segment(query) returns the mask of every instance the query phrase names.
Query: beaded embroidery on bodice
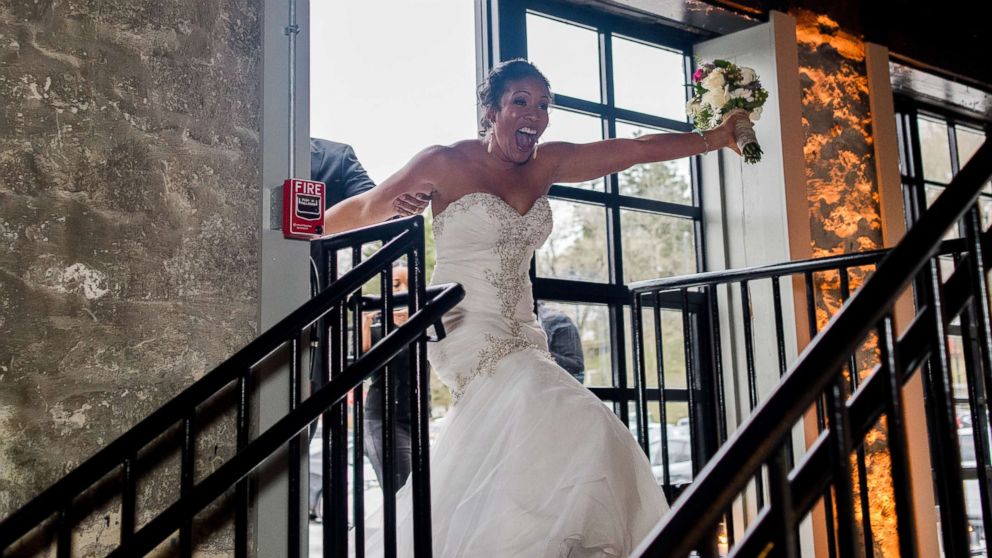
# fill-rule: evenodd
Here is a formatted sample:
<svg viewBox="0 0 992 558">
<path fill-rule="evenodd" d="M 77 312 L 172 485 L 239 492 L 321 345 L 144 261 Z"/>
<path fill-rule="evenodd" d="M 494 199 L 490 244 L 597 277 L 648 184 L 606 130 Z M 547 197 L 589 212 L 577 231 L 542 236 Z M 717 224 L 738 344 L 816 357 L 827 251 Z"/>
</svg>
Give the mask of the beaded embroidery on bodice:
<svg viewBox="0 0 992 558">
<path fill-rule="evenodd" d="M 526 213 L 521 214 L 496 194 L 477 192 L 468 194 L 451 203 L 433 222 L 437 260 L 431 283 L 459 282 L 466 290 L 466 298 L 444 318 L 447 338 L 429 348 L 430 361 L 457 401 L 472 380 L 482 374 L 491 375 L 500 360 L 511 353 L 530 348 L 547 352 L 547 341 L 533 314 L 533 301 L 528 271 L 532 254 L 550 235 L 552 228 L 552 214 L 547 196 L 541 196 Z"/>
</svg>

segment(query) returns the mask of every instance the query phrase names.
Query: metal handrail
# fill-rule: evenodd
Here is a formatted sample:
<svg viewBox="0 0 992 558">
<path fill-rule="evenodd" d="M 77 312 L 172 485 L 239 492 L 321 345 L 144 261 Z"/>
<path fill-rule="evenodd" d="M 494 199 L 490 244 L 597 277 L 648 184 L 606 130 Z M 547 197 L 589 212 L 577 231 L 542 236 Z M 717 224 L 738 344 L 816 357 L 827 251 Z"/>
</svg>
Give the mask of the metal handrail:
<svg viewBox="0 0 992 558">
<path fill-rule="evenodd" d="M 878 264 L 888 255 L 892 248 L 883 248 L 873 250 L 749 267 L 676 276 L 633 282 L 628 287 L 631 295 L 656 291 L 711 286 L 727 283 L 739 282 L 744 280 L 751 281 L 779 276 L 828 271 L 834 271 L 841 267 L 850 268 Z M 961 238 L 942 240 L 937 251 L 940 255 L 966 252 L 965 240 Z"/>
<path fill-rule="evenodd" d="M 992 142 L 986 142 L 897 246 L 887 254 L 874 274 L 831 320 L 826 328 L 808 345 L 777 386 L 718 451 L 672 509 L 636 550 L 636 556 L 686 556 L 710 533 L 728 507 L 766 463 L 776 505 L 766 507 L 740 544 L 739 555 L 746 556 L 769 550 L 754 534 L 776 520 L 775 531 L 785 529 L 788 534 L 816 501 L 823 488 L 799 482 L 813 475 L 814 469 L 820 469 L 819 479 L 832 463 L 835 468 L 826 477 L 840 483 L 851 481 L 837 476 L 845 470 L 842 463 L 857 441 L 843 426 L 871 424 L 865 415 L 876 415 L 886 407 L 880 391 L 889 374 L 906 380 L 925 355 L 907 353 L 913 344 L 928 338 L 922 327 L 929 318 L 939 324 L 953 316 L 937 302 L 919 315 L 893 350 L 905 352 L 891 359 L 899 365 L 890 367 L 888 375 L 873 375 L 850 404 L 840 401 L 831 417 L 831 425 L 790 475 L 776 460 L 793 426 L 825 392 L 838 403 L 840 389 L 827 390 L 864 337 L 888 315 L 901 293 L 929 263 L 941 246 L 943 235 L 975 204 L 984 182 L 992 175 Z M 967 294 L 947 289 L 953 305 L 966 302 Z M 980 256 L 982 239 L 975 236 L 970 257 Z M 968 264 L 963 259 L 954 275 L 964 276 Z M 685 277 L 668 283 L 687 285 Z M 791 547 L 777 550 L 791 556 Z M 931 287 L 940 290 L 930 274 Z M 983 261 L 983 267 L 988 270 L 989 262 Z M 649 288 L 644 282 L 636 288 Z M 899 538 L 915 536 L 911 532 Z"/>
</svg>

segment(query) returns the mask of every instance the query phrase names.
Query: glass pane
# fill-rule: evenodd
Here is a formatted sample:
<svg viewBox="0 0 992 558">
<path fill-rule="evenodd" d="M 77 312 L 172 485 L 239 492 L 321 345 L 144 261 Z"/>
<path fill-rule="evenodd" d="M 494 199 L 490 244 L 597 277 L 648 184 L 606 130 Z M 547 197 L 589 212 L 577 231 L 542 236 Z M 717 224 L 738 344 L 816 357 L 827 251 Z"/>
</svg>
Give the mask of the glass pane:
<svg viewBox="0 0 992 558">
<path fill-rule="evenodd" d="M 922 154 L 924 175 L 924 179 L 945 183 L 949 182 L 951 178 L 950 150 L 948 140 L 947 123 L 919 116 L 918 121 Z"/>
<path fill-rule="evenodd" d="M 657 278 L 696 273 L 696 264 L 694 229 L 694 222 L 688 219 L 631 210 L 621 210 L 621 225 L 623 232 L 623 259 L 624 283 Z"/>
<path fill-rule="evenodd" d="M 551 122 L 542 137 L 542 141 L 565 141 L 573 143 L 587 143 L 602 140 L 602 122 L 600 118 L 577 112 L 555 107 L 550 116 Z M 605 181 L 601 178 L 580 183 L 562 183 L 570 186 L 603 191 L 605 187 Z"/>
<path fill-rule="evenodd" d="M 687 381 L 684 354 L 682 316 L 680 311 L 665 309 L 661 310 L 662 363 L 666 389 L 683 389 L 687 387 Z M 642 310 L 642 323 L 644 342 L 645 382 L 648 388 L 658 388 L 658 348 L 655 334 L 654 309 L 645 306 Z M 634 376 L 635 371 L 632 351 L 634 340 L 631 329 L 630 309 L 628 306 L 625 310 L 626 337 L 629 341 L 627 350 L 628 386 L 635 387 Z"/>
<path fill-rule="evenodd" d="M 955 130 L 958 152 L 959 167 L 963 167 L 985 141 L 985 135 L 980 131 L 961 126 L 957 126 Z"/>
<path fill-rule="evenodd" d="M 612 373 L 608 306 L 560 302 L 547 302 L 543 301 L 538 304 L 541 324 L 549 338 L 549 348 L 556 361 L 579 381 L 588 386 L 613 386 Z M 578 339 L 580 343 L 580 351 L 577 355 L 573 339 Z"/>
<path fill-rule="evenodd" d="M 661 116 L 679 121 L 687 121 L 685 106 L 687 90 L 685 86 L 685 57 L 680 53 L 615 36 L 612 41 L 613 57 L 613 75 L 616 104 L 618 107 Z"/>
<path fill-rule="evenodd" d="M 619 178 L 620 194 L 642 197 L 679 204 L 692 204 L 692 190 L 691 186 L 690 157 L 678 160 L 638 165 L 620 173 Z M 663 130 L 621 122 L 616 123 L 617 138 L 636 138 L 646 134 L 663 132 Z"/>
<path fill-rule="evenodd" d="M 908 174 L 907 163 L 905 160 L 906 147 L 906 139 L 902 125 L 903 119 L 903 114 L 899 113 L 896 113 L 896 126 L 899 150 L 898 153 L 900 173 L 904 175 Z"/>
<path fill-rule="evenodd" d="M 992 198 L 983 195 L 978 200 L 980 211 L 980 220 L 982 229 L 987 229 L 992 223 Z"/>
<path fill-rule="evenodd" d="M 952 392 L 956 400 L 966 402 L 968 391 L 968 381 L 966 373 L 966 363 L 964 353 L 965 348 L 962 339 L 960 335 L 948 335 L 947 340 L 948 352 L 952 385 Z M 944 271 L 945 279 L 953 269 Z"/>
<path fill-rule="evenodd" d="M 690 483 L 693 477 L 692 464 L 692 451 L 688 421 L 688 403 L 666 403 L 666 430 L 668 446 L 667 452 L 670 480 L 671 485 L 676 486 Z M 661 443 L 660 427 L 656 433 L 657 439 L 651 438 L 652 445 L 659 447 L 659 451 L 652 451 L 652 468 L 657 470 L 654 475 L 659 479 L 663 478 L 660 459 L 662 452 L 660 451 Z"/>
<path fill-rule="evenodd" d="M 609 281 L 607 257 L 606 224 L 606 209 L 602 206 L 551 199 L 551 205 L 554 215 L 554 229 L 548 241 L 537 251 L 536 259 L 537 274 L 542 277 L 603 282 Z"/>
<path fill-rule="evenodd" d="M 529 13 L 526 17 L 527 45 L 528 59 L 534 62 L 550 81 L 552 92 L 598 102 L 600 101 L 599 61 L 599 43 L 598 34 L 593 30 L 561 22 Z"/>
</svg>

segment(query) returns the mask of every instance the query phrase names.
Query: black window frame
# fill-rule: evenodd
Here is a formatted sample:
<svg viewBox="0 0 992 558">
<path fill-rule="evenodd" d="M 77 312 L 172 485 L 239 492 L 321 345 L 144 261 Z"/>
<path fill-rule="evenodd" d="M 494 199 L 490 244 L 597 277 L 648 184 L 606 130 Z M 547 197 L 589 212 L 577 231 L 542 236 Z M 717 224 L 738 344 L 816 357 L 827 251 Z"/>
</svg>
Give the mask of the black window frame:
<svg viewBox="0 0 992 558">
<path fill-rule="evenodd" d="M 928 180 L 924 177 L 921 145 L 918 121 L 919 117 L 941 120 L 947 125 L 950 161 L 952 177 L 960 171 L 959 150 L 957 146 L 956 130 L 958 126 L 982 130 L 986 135 L 987 140 L 992 138 L 992 121 L 984 120 L 977 116 L 965 116 L 955 107 L 924 103 L 912 97 L 896 94 L 894 100 L 899 150 L 899 162 L 906 223 L 908 227 L 917 221 L 927 206 L 926 199 L 926 186 L 944 188 L 948 185 L 938 181 Z M 981 193 L 981 198 L 992 202 L 992 192 L 986 191 Z"/>
<path fill-rule="evenodd" d="M 920 117 L 939 120 L 946 124 L 952 179 L 960 170 L 961 164 L 956 132 L 958 126 L 984 131 L 987 141 L 992 140 L 992 120 L 964 113 L 959 107 L 927 103 L 903 94 L 895 94 L 894 111 L 896 116 L 900 174 L 904 206 L 904 216 L 908 227 L 913 225 L 927 208 L 926 187 L 946 188 L 948 184 L 925 178 L 923 166 L 923 154 L 918 123 Z M 952 389 L 953 408 L 956 415 L 963 406 L 973 412 L 969 398 L 965 393 Z M 946 336 L 957 339 L 958 346 L 964 347 L 964 338 L 961 323 L 956 321 L 947 327 Z M 976 478 L 977 473 L 974 468 L 965 468 L 961 471 L 966 480 Z M 992 188 L 980 192 L 979 199 L 992 203 Z M 963 218 L 958 224 L 957 235 L 965 237 Z M 953 262 L 956 258 L 942 255 L 941 259 Z M 916 288 L 918 294 L 926 291 L 921 288 Z M 982 228 L 990 227 L 990 223 L 983 223 Z M 962 452 L 967 451 L 962 443 Z"/>
<path fill-rule="evenodd" d="M 690 83 L 694 67 L 692 52 L 694 44 L 705 37 L 658 22 L 635 20 L 589 7 L 544 0 L 478 0 L 479 50 L 480 79 L 496 61 L 527 57 L 527 35 L 526 18 L 529 13 L 595 30 L 599 38 L 600 103 L 556 93 L 554 106 L 601 118 L 603 138 L 615 138 L 617 121 L 680 132 L 693 131 L 690 123 L 616 107 L 614 102 L 612 56 L 612 35 L 616 35 L 683 53 L 684 59 L 684 83 Z M 541 277 L 537 276 L 535 260 L 530 264 L 535 300 L 596 305 L 606 305 L 609 311 L 609 337 L 613 382 L 611 387 L 589 386 L 590 391 L 605 401 L 612 403 L 614 412 L 630 427 L 631 412 L 636 406 L 637 394 L 634 386 L 628 386 L 627 338 L 625 310 L 630 309 L 630 295 L 624 281 L 623 259 L 622 210 L 632 210 L 691 220 L 693 224 L 697 273 L 705 271 L 705 262 L 699 156 L 690 157 L 692 204 L 686 205 L 621 194 L 619 174 L 606 176 L 606 190 L 590 190 L 557 184 L 551 187 L 549 195 L 552 199 L 593 204 L 605 208 L 607 213 L 608 283 Z M 689 402 L 689 386 L 699 385 L 688 377 L 684 388 L 665 388 L 664 403 Z M 705 307 L 701 293 L 689 293 L 692 307 Z M 649 389 L 650 400 L 660 402 L 658 389 Z M 681 301 L 673 299 L 666 306 L 678 311 Z"/>
</svg>

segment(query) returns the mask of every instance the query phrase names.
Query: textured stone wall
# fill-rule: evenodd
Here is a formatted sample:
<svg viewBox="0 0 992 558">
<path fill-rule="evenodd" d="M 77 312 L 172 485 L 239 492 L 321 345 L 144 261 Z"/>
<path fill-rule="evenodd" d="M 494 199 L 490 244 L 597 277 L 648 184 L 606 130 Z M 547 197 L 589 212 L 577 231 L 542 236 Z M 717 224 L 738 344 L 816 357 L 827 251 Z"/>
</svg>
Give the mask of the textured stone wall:
<svg viewBox="0 0 992 558">
<path fill-rule="evenodd" d="M 805 143 L 804 148 L 813 256 L 818 257 L 882 248 L 883 244 L 878 181 L 876 171 L 864 41 L 843 29 L 827 16 L 804 10 L 792 12 L 796 18 Z M 884 417 L 865 437 L 863 457 L 852 459 L 854 498 L 860 504 L 862 485 L 866 486 L 874 555 L 879 557 L 898 556 L 895 509 L 890 477 L 891 463 L 886 440 Z M 815 275 L 818 326 L 822 328 L 844 303 L 839 273 L 820 273 Z M 879 361 L 876 338 L 870 337 L 855 356 L 858 379 L 863 381 Z M 853 293 L 870 275 L 871 267 L 849 269 L 849 290 Z M 863 510 L 856 504 L 854 512 L 860 528 Z M 857 459 L 861 460 L 864 476 L 862 480 Z"/>
<path fill-rule="evenodd" d="M 257 329 L 257 230 L 261 37 L 259 0 L 5 0 L 0 3 L 0 518 L 11 512 L 254 337 Z M 230 449 L 233 425 L 224 419 L 206 429 L 197 465 L 201 474 Z M 82 555 L 97 554 L 119 521 L 111 508 L 84 537 L 76 538 Z M 149 508 L 178 492 L 167 476 L 143 483 L 141 499 Z"/>
</svg>

